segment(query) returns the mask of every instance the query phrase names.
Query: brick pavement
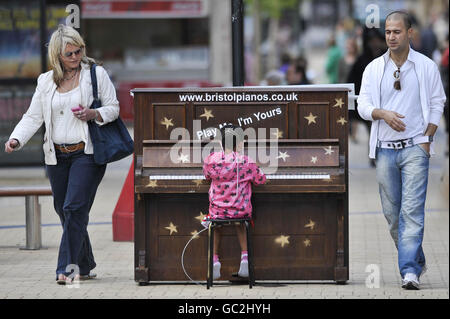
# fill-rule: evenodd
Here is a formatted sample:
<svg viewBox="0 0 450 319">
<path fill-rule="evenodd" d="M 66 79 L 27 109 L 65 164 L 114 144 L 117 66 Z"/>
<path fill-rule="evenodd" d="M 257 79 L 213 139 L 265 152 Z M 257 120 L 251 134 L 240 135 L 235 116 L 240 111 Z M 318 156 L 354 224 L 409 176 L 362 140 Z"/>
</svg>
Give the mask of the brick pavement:
<svg viewBox="0 0 450 319">
<path fill-rule="evenodd" d="M 443 156 L 445 137 L 441 129 L 437 133 L 437 150 L 439 155 L 432 159 L 426 214 L 424 248 L 429 269 L 422 279 L 421 291 L 404 291 L 400 286 L 395 247 L 388 233 L 387 226 L 381 211 L 374 169 L 370 168 L 367 156 L 367 132 L 360 125 L 359 144 L 350 143 L 350 211 L 349 220 L 350 252 L 350 279 L 347 285 L 336 285 L 332 283 L 310 282 L 295 283 L 279 282 L 261 282 L 250 290 L 247 285 L 238 286 L 223 282 L 208 290 L 203 286 L 191 284 L 157 284 L 141 287 L 134 282 L 133 259 L 133 242 L 112 242 L 112 213 L 130 164 L 129 158 L 110 165 L 100 188 L 91 212 L 89 230 L 97 264 L 98 279 L 81 283 L 79 287 L 69 288 L 55 284 L 54 277 L 59 240 L 62 232 L 58 218 L 54 212 L 50 196 L 41 198 L 42 214 L 42 242 L 45 248 L 37 251 L 18 250 L 25 242 L 25 228 L 12 226 L 25 224 L 24 200 L 19 198 L 0 198 L 0 298 L 54 298 L 58 299 L 73 298 L 111 298 L 115 299 L 132 298 L 174 298 L 199 299 L 222 298 L 237 300 L 250 298 L 301 299 L 317 298 L 348 299 L 375 298 L 379 299 L 438 298 L 449 299 L 449 226 L 448 185 L 442 185 L 441 176 L 449 160 Z M 48 184 L 42 169 L 23 168 L 19 169 L 0 169 L 0 185 Z M 366 281 L 369 275 L 379 273 L 379 288 L 367 288 Z"/>
</svg>

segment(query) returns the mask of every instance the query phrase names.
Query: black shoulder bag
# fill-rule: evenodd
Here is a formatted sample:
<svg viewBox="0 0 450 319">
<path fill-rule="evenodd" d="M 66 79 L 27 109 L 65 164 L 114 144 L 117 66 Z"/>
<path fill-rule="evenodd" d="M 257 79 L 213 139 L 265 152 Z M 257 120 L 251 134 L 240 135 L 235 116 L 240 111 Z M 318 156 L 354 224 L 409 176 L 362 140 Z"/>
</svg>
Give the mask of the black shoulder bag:
<svg viewBox="0 0 450 319">
<path fill-rule="evenodd" d="M 127 129 L 122 120 L 118 117 L 115 121 L 102 125 L 97 125 L 94 120 L 88 122 L 90 137 L 93 144 L 94 154 L 94 160 L 96 164 L 101 165 L 119 160 L 133 153 L 134 149 L 134 143 Z M 98 92 L 96 72 L 95 69 L 97 64 L 93 64 L 90 68 L 93 91 L 94 100 L 90 108 L 95 109 L 101 107 L 101 101 L 98 97 Z"/>
</svg>

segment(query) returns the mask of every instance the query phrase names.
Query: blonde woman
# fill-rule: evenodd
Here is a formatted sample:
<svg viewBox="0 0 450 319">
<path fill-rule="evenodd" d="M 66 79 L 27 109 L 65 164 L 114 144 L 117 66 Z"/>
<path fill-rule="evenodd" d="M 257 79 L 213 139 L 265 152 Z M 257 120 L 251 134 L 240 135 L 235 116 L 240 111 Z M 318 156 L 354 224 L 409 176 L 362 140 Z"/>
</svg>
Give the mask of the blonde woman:
<svg viewBox="0 0 450 319">
<path fill-rule="evenodd" d="M 96 61 L 86 56 L 85 44 L 79 33 L 71 27 L 60 25 L 52 35 L 48 47 L 48 54 L 51 70 L 39 76 L 36 89 L 29 108 L 15 128 L 5 146 L 6 153 L 21 149 L 44 123 L 45 133 L 43 146 L 46 168 L 52 189 L 55 209 L 60 218 L 63 230 L 59 251 L 56 273 L 57 284 L 71 283 L 73 279 L 88 279 L 96 276 L 90 271 L 96 267 L 87 230 L 90 209 L 93 203 L 97 188 L 105 173 L 106 165 L 96 165 L 93 158 L 93 147 L 90 139 L 87 121 L 95 121 L 99 126 L 115 120 L 119 114 L 119 105 L 114 87 L 105 70 L 100 66 L 96 68 L 99 96 L 102 102 L 102 107 L 95 110 L 89 108 L 93 101 L 93 97 L 90 73 L 90 65 Z"/>
</svg>

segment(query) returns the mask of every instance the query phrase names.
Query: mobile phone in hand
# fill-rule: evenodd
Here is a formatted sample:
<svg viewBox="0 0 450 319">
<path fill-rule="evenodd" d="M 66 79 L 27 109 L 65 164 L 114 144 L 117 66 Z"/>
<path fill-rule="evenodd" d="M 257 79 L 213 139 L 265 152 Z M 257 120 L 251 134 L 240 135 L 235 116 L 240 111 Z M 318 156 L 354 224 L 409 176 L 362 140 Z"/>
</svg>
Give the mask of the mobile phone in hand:
<svg viewBox="0 0 450 319">
<path fill-rule="evenodd" d="M 71 111 L 74 112 L 80 111 L 84 108 L 82 106 L 78 106 L 78 107 L 71 108 Z"/>
</svg>

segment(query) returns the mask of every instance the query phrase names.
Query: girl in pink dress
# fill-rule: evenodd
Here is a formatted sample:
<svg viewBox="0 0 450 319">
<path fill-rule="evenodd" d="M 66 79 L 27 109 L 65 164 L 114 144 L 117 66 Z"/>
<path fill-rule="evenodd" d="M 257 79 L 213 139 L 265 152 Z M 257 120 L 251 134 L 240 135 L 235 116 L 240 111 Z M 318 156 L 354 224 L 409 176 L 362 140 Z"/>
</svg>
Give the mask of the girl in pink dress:
<svg viewBox="0 0 450 319">
<path fill-rule="evenodd" d="M 223 151 L 211 153 L 204 161 L 203 172 L 206 179 L 211 180 L 211 184 L 209 192 L 209 198 L 210 202 L 209 213 L 204 219 L 202 223 L 207 228 L 209 224 L 208 220 L 215 219 L 230 219 L 251 218 L 252 211 L 251 198 L 252 191 L 251 184 L 265 184 L 266 178 L 264 174 L 253 160 L 244 155 L 239 154 L 238 151 L 242 149 L 243 145 L 242 129 L 234 127 L 230 124 L 221 128 Z M 248 258 L 245 226 L 241 224 L 236 226 L 237 234 L 241 248 L 241 261 L 238 276 L 243 277 L 248 277 Z M 220 264 L 218 252 L 219 248 L 221 232 L 219 227 L 214 233 L 214 256 L 213 279 L 218 279 L 220 276 Z"/>
</svg>

